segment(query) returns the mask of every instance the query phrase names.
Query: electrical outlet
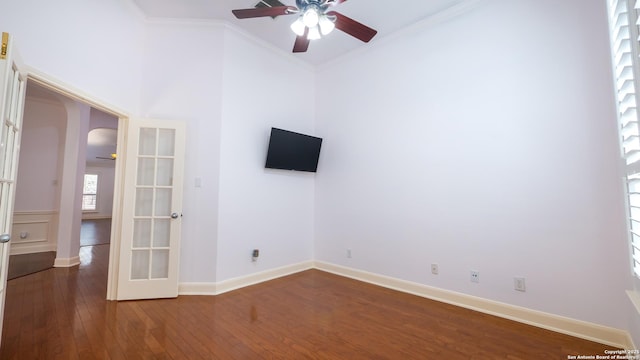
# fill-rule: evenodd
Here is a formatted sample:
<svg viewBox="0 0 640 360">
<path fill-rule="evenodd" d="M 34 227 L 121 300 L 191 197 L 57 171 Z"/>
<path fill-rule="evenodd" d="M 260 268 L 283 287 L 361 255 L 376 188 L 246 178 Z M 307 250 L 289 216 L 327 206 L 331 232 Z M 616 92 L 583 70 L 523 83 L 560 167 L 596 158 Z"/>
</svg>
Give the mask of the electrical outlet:
<svg viewBox="0 0 640 360">
<path fill-rule="evenodd" d="M 438 275 L 439 271 L 439 267 L 437 263 L 432 263 L 431 266 L 431 273 L 435 275 Z"/>
<path fill-rule="evenodd" d="M 254 249 L 252 252 L 252 261 L 255 262 L 256 262 L 259 256 L 259 249 Z"/>
<path fill-rule="evenodd" d="M 346 257 L 348 258 L 352 258 L 352 254 L 351 249 L 347 249 L 346 253 Z"/>
<path fill-rule="evenodd" d="M 470 274 L 470 278 L 471 282 L 478 283 L 479 283 L 479 271 L 473 270 L 471 270 Z"/>
<path fill-rule="evenodd" d="M 525 292 L 526 291 L 525 278 L 523 277 L 515 277 L 514 280 L 514 289 L 517 291 Z"/>
</svg>

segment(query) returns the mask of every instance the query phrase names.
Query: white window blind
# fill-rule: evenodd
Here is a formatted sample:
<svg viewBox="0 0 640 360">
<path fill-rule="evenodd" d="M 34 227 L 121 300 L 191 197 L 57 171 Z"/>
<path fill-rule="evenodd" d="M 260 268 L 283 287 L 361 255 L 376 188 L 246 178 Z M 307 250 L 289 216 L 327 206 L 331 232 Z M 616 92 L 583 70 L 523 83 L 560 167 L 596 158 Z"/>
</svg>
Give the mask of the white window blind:
<svg viewBox="0 0 640 360">
<path fill-rule="evenodd" d="M 638 32 L 638 9 L 640 5 L 636 0 L 608 0 L 611 32 L 611 39 L 620 134 L 621 138 L 621 152 L 624 162 L 626 175 L 628 222 L 630 232 L 631 260 L 633 271 L 637 277 L 640 277 L 640 132 L 637 105 L 638 101 L 637 84 L 640 61 L 638 49 L 640 42 Z"/>
<path fill-rule="evenodd" d="M 97 209 L 97 194 L 98 174 L 85 174 L 84 177 L 83 193 L 82 204 L 82 211 L 93 211 Z"/>
</svg>

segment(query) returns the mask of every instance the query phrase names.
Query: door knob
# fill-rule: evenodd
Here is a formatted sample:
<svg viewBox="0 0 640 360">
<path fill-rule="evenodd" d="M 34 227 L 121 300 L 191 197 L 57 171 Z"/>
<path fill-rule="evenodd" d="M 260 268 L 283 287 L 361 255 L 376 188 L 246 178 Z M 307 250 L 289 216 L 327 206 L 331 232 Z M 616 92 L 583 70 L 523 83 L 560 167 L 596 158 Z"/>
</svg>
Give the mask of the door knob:
<svg viewBox="0 0 640 360">
<path fill-rule="evenodd" d="M 175 213 L 175 212 L 171 214 L 171 218 L 173 219 L 177 219 L 179 217 L 178 213 Z"/>
<path fill-rule="evenodd" d="M 1 235 L 0 236 L 0 243 L 5 243 L 9 242 L 11 238 L 10 234 L 3 234 Z"/>
</svg>

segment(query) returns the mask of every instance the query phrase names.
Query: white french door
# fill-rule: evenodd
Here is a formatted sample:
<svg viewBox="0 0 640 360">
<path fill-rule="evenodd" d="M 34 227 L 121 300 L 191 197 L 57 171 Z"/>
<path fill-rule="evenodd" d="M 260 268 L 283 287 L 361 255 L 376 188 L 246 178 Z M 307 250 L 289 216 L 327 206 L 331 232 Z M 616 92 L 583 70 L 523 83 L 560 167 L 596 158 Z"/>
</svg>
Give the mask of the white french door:
<svg viewBox="0 0 640 360">
<path fill-rule="evenodd" d="M 0 338 L 4 313 L 9 255 L 10 251 L 10 236 L 11 232 L 18 156 L 20 145 L 22 119 L 26 86 L 26 73 L 22 72 L 12 39 L 8 33 L 2 33 L 2 44 L 0 50 L 0 112 L 2 121 L 0 129 Z"/>
<path fill-rule="evenodd" d="M 140 119 L 130 119 L 127 134 L 127 153 L 125 163 L 124 193 L 122 215 L 122 227 L 118 276 L 117 300 L 177 297 L 178 293 L 178 274 L 183 183 L 182 179 L 185 142 L 185 125 L 181 122 Z"/>
</svg>

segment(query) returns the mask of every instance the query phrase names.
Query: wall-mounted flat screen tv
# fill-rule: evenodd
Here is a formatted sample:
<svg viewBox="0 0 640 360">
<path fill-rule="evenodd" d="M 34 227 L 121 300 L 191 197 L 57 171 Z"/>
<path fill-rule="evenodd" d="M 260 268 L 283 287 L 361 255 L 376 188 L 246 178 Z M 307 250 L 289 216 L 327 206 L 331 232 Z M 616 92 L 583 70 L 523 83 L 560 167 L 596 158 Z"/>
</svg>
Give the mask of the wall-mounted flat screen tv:
<svg viewBox="0 0 640 360">
<path fill-rule="evenodd" d="M 322 138 L 312 136 L 276 128 L 272 128 L 270 138 L 265 168 L 312 172 L 316 172 L 322 142 Z"/>
</svg>

